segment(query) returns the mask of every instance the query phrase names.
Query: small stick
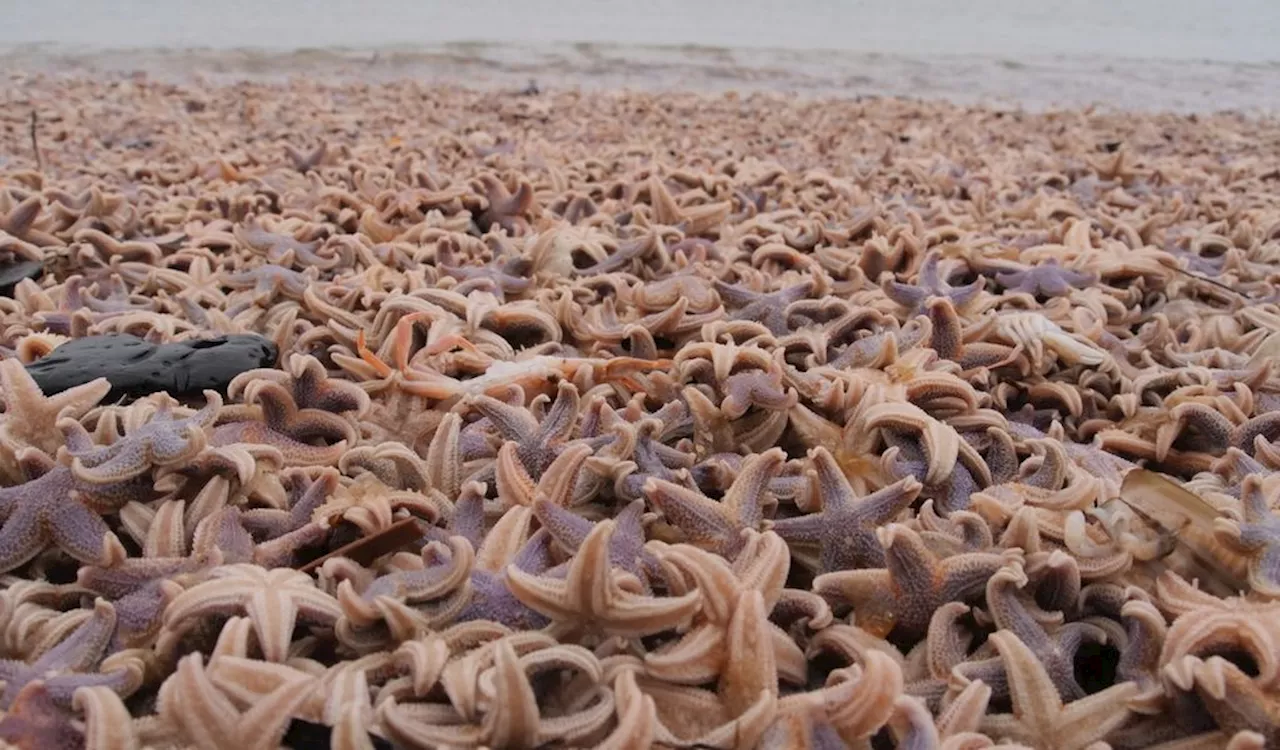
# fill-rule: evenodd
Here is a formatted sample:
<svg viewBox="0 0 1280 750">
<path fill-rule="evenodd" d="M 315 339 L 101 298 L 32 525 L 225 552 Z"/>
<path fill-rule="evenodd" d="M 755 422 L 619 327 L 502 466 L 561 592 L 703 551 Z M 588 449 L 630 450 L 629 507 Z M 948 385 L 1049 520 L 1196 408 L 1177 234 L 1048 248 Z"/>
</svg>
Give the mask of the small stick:
<svg viewBox="0 0 1280 750">
<path fill-rule="evenodd" d="M 37 132 L 38 120 L 38 115 L 35 109 L 31 110 L 30 127 L 30 137 L 33 150 L 38 171 L 43 171 L 42 157 L 38 142 Z"/>
<path fill-rule="evenodd" d="M 1229 286 L 1223 283 L 1191 272 L 1177 267 L 1172 267 L 1173 270 L 1190 278 L 1210 284 L 1245 299 L 1250 299 L 1248 296 Z"/>
<path fill-rule="evenodd" d="M 317 569 L 328 559 L 336 557 L 346 557 L 362 565 L 367 566 L 383 555 L 393 552 L 408 544 L 421 538 L 422 533 L 415 518 L 405 518 L 369 536 L 361 538 L 304 565 L 299 568 L 300 572 L 309 573 Z"/>
</svg>

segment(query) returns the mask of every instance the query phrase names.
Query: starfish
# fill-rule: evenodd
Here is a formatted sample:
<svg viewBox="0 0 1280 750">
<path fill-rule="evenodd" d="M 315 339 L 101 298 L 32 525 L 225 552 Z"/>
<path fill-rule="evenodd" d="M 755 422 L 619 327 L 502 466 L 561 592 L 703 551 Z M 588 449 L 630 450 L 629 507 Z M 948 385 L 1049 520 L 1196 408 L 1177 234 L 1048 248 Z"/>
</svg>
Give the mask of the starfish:
<svg viewBox="0 0 1280 750">
<path fill-rule="evenodd" d="M 340 475 L 331 468 L 320 472 L 318 476 L 313 477 L 302 471 L 296 470 L 286 476 L 290 486 L 286 509 L 265 508 L 243 511 L 244 527 L 259 540 L 274 539 L 298 530 L 310 523 L 315 512 L 336 489 Z"/>
<path fill-rule="evenodd" d="M 1086 640 L 1102 643 L 1107 640 L 1106 632 L 1089 622 L 1076 622 L 1065 624 L 1051 637 L 1017 590 L 1026 586 L 1028 579 L 1021 566 L 1015 563 L 1000 570 L 987 583 L 987 606 L 997 627 L 1015 634 L 1023 644 L 1033 652 L 1058 693 L 1067 700 L 1083 699 L 1085 692 L 1075 677 L 1074 662 L 1076 653 Z M 1007 678 L 1004 672 L 1005 662 L 1002 658 L 985 661 L 967 661 L 957 666 L 953 673 L 969 682 L 979 679 L 991 688 L 993 697 L 1002 698 L 1007 695 Z"/>
<path fill-rule="evenodd" d="M 793 389 L 784 389 L 781 369 L 773 368 L 769 370 L 749 370 L 730 375 L 721 386 L 725 396 L 721 404 L 722 413 L 730 420 L 740 419 L 753 407 L 773 411 L 786 411 L 795 406 L 799 398 L 798 393 Z"/>
<path fill-rule="evenodd" d="M 329 535 L 331 530 L 328 526 L 313 521 L 313 516 L 332 494 L 338 485 L 339 475 L 334 470 L 326 470 L 314 479 L 301 472 L 290 475 L 290 487 L 287 510 L 263 509 L 251 509 L 240 514 L 241 526 L 255 537 L 254 560 L 262 565 L 287 566 L 292 562 L 300 548 L 317 545 Z"/>
<path fill-rule="evenodd" d="M 741 591 L 732 606 L 733 614 L 724 635 L 726 660 L 715 691 L 645 678 L 638 684 L 642 691 L 654 700 L 658 719 L 656 737 L 659 744 L 668 747 L 685 747 L 692 746 L 713 748 L 754 747 L 776 714 L 778 703 L 777 669 L 771 646 L 772 639 L 763 596 L 758 590 Z"/>
<path fill-rule="evenodd" d="M 74 714 L 54 701 L 43 680 L 35 680 L 27 683 L 17 695 L 9 709 L 0 721 L 0 739 L 6 746 L 26 750 L 71 750 L 85 746 L 85 736 L 73 723 Z"/>
<path fill-rule="evenodd" d="M 94 447 L 87 433 L 76 420 L 62 419 L 58 424 L 67 442 L 68 451 L 73 458 L 72 470 L 78 480 L 94 484 L 112 484 L 139 477 L 155 466 L 163 467 L 183 463 L 202 451 L 206 444 L 205 428 L 212 424 L 222 406 L 222 397 L 215 391 L 205 391 L 206 406 L 188 418 L 173 419 L 170 403 L 162 403 L 146 424 L 108 446 Z"/>
<path fill-rule="evenodd" d="M 588 651 L 578 646 L 556 645 L 518 655 L 512 644 L 513 636 L 498 641 L 493 648 L 493 665 L 476 675 L 477 682 L 488 687 L 484 715 L 478 723 L 458 723 L 459 714 L 442 721 L 414 720 L 414 712 L 402 710 L 392 698 L 380 707 L 379 720 L 390 736 L 400 744 L 413 747 L 460 746 L 516 747 L 529 748 L 553 745 L 580 746 L 613 719 L 614 705 L 599 685 L 602 673 L 598 660 Z M 549 684 L 540 682 L 536 692 L 532 680 L 543 672 L 567 672 L 566 681 L 574 677 L 572 684 L 586 691 L 588 695 L 575 695 L 570 714 L 544 718 L 539 702 L 554 702 L 554 697 L 547 695 Z"/>
<path fill-rule="evenodd" d="M 806 562 L 820 574 L 858 568 L 883 568 L 885 563 L 883 550 L 875 535 L 875 529 L 891 520 L 914 501 L 922 486 L 914 477 L 907 477 L 859 500 L 829 450 L 818 446 L 808 453 L 813 465 L 811 479 L 813 491 L 822 501 L 822 512 L 799 517 L 772 521 L 772 528 L 784 539 L 793 544 L 817 544 L 819 548 L 818 560 L 809 558 Z"/>
<path fill-rule="evenodd" d="M 919 534 L 906 526 L 896 523 L 877 529 L 877 535 L 885 551 L 887 569 L 855 570 L 823 574 L 814 579 L 813 590 L 830 601 L 852 604 L 857 615 L 859 626 L 881 636 L 896 632 L 909 639 L 917 638 L 927 630 L 932 613 L 947 602 L 960 601 L 980 591 L 991 576 L 1013 558 L 1020 557 L 1020 550 L 997 554 L 979 552 L 962 554 L 940 559 L 926 547 Z"/>
<path fill-rule="evenodd" d="M 221 290 L 222 282 L 221 275 L 213 271 L 210 258 L 205 256 L 189 257 L 189 264 L 186 270 L 187 283 L 184 289 L 177 294 L 178 298 L 201 307 L 224 308 L 227 295 Z M 184 256 L 170 256 L 168 262 L 172 262 Z"/>
<path fill-rule="evenodd" d="M 541 477 L 563 449 L 575 426 L 579 412 L 580 402 L 577 388 L 570 382 L 561 382 L 558 387 L 556 398 L 540 422 L 525 408 L 505 403 L 490 396 L 476 396 L 464 402 L 485 416 L 503 441 L 515 443 L 514 451 L 527 477 Z"/>
<path fill-rule="evenodd" d="M 1163 667 L 1165 681 L 1183 691 L 1195 691 L 1218 727 L 1229 733 L 1252 731 L 1261 733 L 1268 748 L 1280 740 L 1280 703 L 1271 692 L 1261 687 L 1255 679 L 1241 670 L 1238 666 L 1220 656 L 1211 656 L 1206 659 L 1194 656 L 1185 656 Z"/>
<path fill-rule="evenodd" d="M 245 750 L 266 750 L 279 747 L 296 711 L 311 697 L 311 692 L 302 688 L 297 681 L 286 681 L 269 694 L 254 702 L 248 710 L 242 711 L 220 690 L 212 683 L 200 653 L 193 653 L 181 659 L 174 674 L 161 686 L 156 710 L 161 720 L 181 732 L 190 743 L 201 750 L 235 747 Z"/>
<path fill-rule="evenodd" d="M 142 665 L 121 665 L 127 667 L 102 673 L 95 672 L 103 660 L 105 652 L 112 641 L 116 627 L 116 614 L 114 608 L 104 600 L 97 599 L 91 617 L 60 643 L 44 653 L 30 665 L 8 660 L 0 660 L 0 677 L 5 683 L 0 706 L 7 709 L 25 686 L 37 680 L 42 681 L 49 698 L 63 708 L 71 708 L 73 695 L 81 687 L 104 686 L 119 692 L 129 692 L 141 685 Z"/>
<path fill-rule="evenodd" d="M 120 562 L 127 556 L 123 546 L 98 513 L 117 510 L 130 500 L 149 495 L 149 487 L 132 481 L 109 484 L 90 484 L 77 479 L 69 467 L 48 465 L 47 458 L 37 460 L 30 454 L 43 455 L 33 449 L 26 449 L 20 457 L 24 463 L 40 466 L 28 473 L 45 473 L 17 487 L 0 488 L 0 519 L 4 524 L 0 531 L 0 571 L 12 570 L 36 556 L 51 542 L 76 560 L 89 564 L 110 565 Z"/>
<path fill-rule="evenodd" d="M 527 606 L 512 592 L 504 575 L 477 568 L 472 570 L 470 579 L 471 587 L 470 598 L 454 620 L 460 623 L 480 620 L 495 622 L 515 630 L 535 630 L 545 627 L 550 621 L 545 615 Z M 549 570 L 552 564 L 549 547 L 550 536 L 542 531 L 534 534 L 510 561 L 510 566 L 532 576 L 542 576 Z"/>
<path fill-rule="evenodd" d="M 291 234 L 277 234 L 264 228 L 258 224 L 237 225 L 234 229 L 235 237 L 255 251 L 265 255 L 267 264 L 284 268 L 292 268 L 299 260 L 303 266 L 315 266 L 321 269 L 333 265 L 330 259 L 319 256 L 316 252 L 323 243 L 319 240 L 304 242 L 299 240 Z"/>
<path fill-rule="evenodd" d="M 1253 591 L 1264 596 L 1275 597 L 1280 596 L 1280 517 L 1276 513 L 1269 493 L 1264 493 L 1262 479 L 1257 475 L 1252 474 L 1245 477 L 1241 485 L 1241 502 L 1244 512 L 1243 520 L 1223 519 L 1214 519 L 1214 535 L 1224 542 L 1237 548 L 1248 559 L 1248 581 Z"/>
<path fill-rule="evenodd" d="M 308 443 L 319 441 L 329 444 L 345 440 L 353 444 L 358 438 L 356 429 L 339 413 L 325 409 L 303 408 L 295 400 L 295 389 L 283 383 L 269 381 L 264 379 L 251 382 L 243 389 L 243 400 L 246 405 L 255 405 L 261 410 L 263 421 L 275 431 L 299 442 Z M 346 398 L 338 402 L 344 406 L 354 406 L 362 402 L 353 398 Z"/>
<path fill-rule="evenodd" d="M 365 473 L 370 474 L 387 487 L 418 492 L 430 492 L 434 485 L 432 470 L 426 461 L 406 445 L 388 441 L 373 446 L 365 445 L 347 451 L 339 462 L 339 468 L 345 475 L 358 477 Z M 445 430 L 453 421 L 447 418 L 441 425 Z"/>
<path fill-rule="evenodd" d="M 615 489 L 620 498 L 628 501 L 642 497 L 646 484 L 652 479 L 685 487 L 691 490 L 696 489 L 689 476 L 681 470 L 690 468 L 692 464 L 691 456 L 671 448 L 661 440 L 666 428 L 661 420 L 653 418 L 644 418 L 633 428 L 634 443 L 631 447 L 629 461 L 620 463 L 619 470 L 622 475 L 615 483 Z M 623 442 L 631 441 L 629 435 Z"/>
<path fill-rule="evenodd" d="M 911 318 L 926 312 L 926 303 L 933 298 L 948 298 L 956 309 L 963 310 L 981 293 L 985 284 L 984 279 L 980 277 L 970 284 L 959 287 L 954 287 L 938 273 L 941 256 L 935 252 L 927 256 L 920 268 L 916 284 L 904 284 L 887 277 L 881 285 L 885 295 L 902 307 L 906 308 Z"/>
<path fill-rule="evenodd" d="M 347 452 L 348 444 L 345 440 L 329 445 L 314 445 L 300 441 L 280 432 L 263 422 L 250 420 L 227 423 L 214 428 L 209 444 L 215 448 L 227 448 L 241 446 L 266 445 L 278 451 L 286 466 L 295 467 L 332 466 Z"/>
<path fill-rule="evenodd" d="M 523 468 L 516 455 L 516 443 L 506 442 L 496 458 L 495 481 L 500 501 L 507 507 L 517 505 L 528 507 L 541 497 L 561 506 L 575 505 L 583 499 L 577 495 L 578 482 L 587 459 L 591 456 L 592 448 L 584 442 L 576 442 L 564 448 L 541 475 L 536 484 Z M 478 481 L 474 474 L 471 481 Z"/>
<path fill-rule="evenodd" d="M 354 425 L 343 416 L 326 410 L 298 407 L 290 390 L 285 384 L 264 380 L 251 381 L 242 391 L 246 406 L 229 407 L 221 418 L 234 421 L 214 429 L 212 444 L 219 447 L 239 442 L 265 443 L 279 449 L 288 466 L 313 465 L 332 465 L 342 455 L 347 446 L 356 442 L 359 436 Z M 261 413 L 261 424 L 256 420 Z"/>
<path fill-rule="evenodd" d="M 305 293 L 319 278 L 319 271 L 313 266 L 300 273 L 289 268 L 269 264 L 233 273 L 223 273 L 220 280 L 224 286 L 235 291 L 247 290 L 254 305 L 268 310 L 283 298 L 299 302 L 303 300 Z M 238 299 L 239 294 L 231 299 Z"/>
<path fill-rule="evenodd" d="M 813 291 L 815 284 L 810 280 L 783 289 L 768 293 L 751 290 L 735 284 L 728 284 L 717 279 L 715 283 L 716 290 L 727 306 L 735 309 L 728 319 L 758 322 L 763 324 L 770 332 L 777 336 L 785 335 L 791 331 L 785 308 L 792 303 L 805 298 Z"/>
<path fill-rule="evenodd" d="M 247 371 L 235 377 L 228 386 L 228 399 L 238 399 L 252 382 L 267 380 L 287 387 L 292 397 L 292 403 L 299 409 L 313 409 L 336 414 L 351 413 L 360 418 L 367 411 L 370 401 L 368 394 L 356 384 L 330 377 L 323 364 L 313 356 L 294 353 L 286 358 L 283 370 L 271 369 L 259 369 Z"/>
<path fill-rule="evenodd" d="M 1056 258 L 1051 258 L 1043 263 L 1001 271 L 995 274 L 996 281 L 1007 290 L 1043 297 L 1057 297 L 1066 295 L 1074 288 L 1080 288 L 1097 281 L 1097 275 L 1062 267 Z"/>
<path fill-rule="evenodd" d="M 1082 750 L 1101 740 L 1129 719 L 1131 712 L 1126 702 L 1139 691 L 1134 683 L 1121 683 L 1079 700 L 1064 702 L 1046 671 L 1032 651 L 1013 633 L 1001 630 L 988 637 L 1006 664 L 1012 702 L 1012 714 L 987 715 L 981 722 L 981 731 L 993 737 L 1030 744 L 1045 750 Z"/>
<path fill-rule="evenodd" d="M 676 545 L 659 549 L 658 555 L 667 563 L 695 582 L 703 597 L 702 612 L 695 618 L 693 627 L 678 640 L 664 645 L 645 655 L 646 675 L 678 684 L 700 685 L 716 678 L 726 666 L 728 632 L 736 612 L 735 607 L 743 602 L 739 594 L 749 591 L 760 592 L 766 614 L 772 611 L 781 596 L 789 567 L 789 556 L 785 543 L 775 534 L 767 532 L 763 535 L 752 533 L 748 545 L 731 566 L 722 558 L 690 545 Z M 804 685 L 806 668 L 805 657 L 789 634 L 770 622 L 770 647 L 780 672 L 794 672 L 792 682 Z M 783 665 L 800 664 L 798 669 L 792 670 Z"/>
<path fill-rule="evenodd" d="M 658 560 L 645 547 L 645 536 L 642 518 L 644 511 L 644 501 L 636 500 L 628 504 L 612 518 L 616 530 L 610 541 L 610 564 L 635 576 L 645 583 L 658 572 Z M 544 499 L 537 499 L 533 505 L 533 514 L 556 542 L 571 554 L 576 554 L 597 524 L 554 502 Z"/>
<path fill-rule="evenodd" d="M 332 626 L 343 613 L 336 599 L 317 589 L 310 577 L 297 571 L 284 568 L 268 570 L 252 564 L 231 564 L 208 571 L 209 579 L 186 590 L 170 603 L 164 612 L 164 624 L 176 636 L 186 629 L 196 627 L 202 619 L 213 615 L 248 614 L 264 656 L 268 661 L 281 662 L 287 658 L 295 627 L 299 617 L 322 626 Z"/>
<path fill-rule="evenodd" d="M 633 593 L 623 586 L 609 561 L 610 542 L 616 525 L 606 519 L 594 527 L 571 562 L 565 578 L 561 579 L 533 575 L 513 565 L 507 567 L 507 581 L 512 593 L 524 604 L 563 625 L 600 631 L 612 635 L 635 637 L 653 634 L 676 627 L 690 618 L 700 605 L 700 593 L 695 590 L 680 596 L 656 598 Z"/>
<path fill-rule="evenodd" d="M 442 239 L 437 246 L 437 266 L 443 273 L 461 282 L 456 290 L 464 295 L 471 287 L 488 289 L 503 300 L 521 295 L 532 287 L 532 263 L 530 259 L 517 255 L 498 255 L 489 263 L 483 266 L 459 265 L 453 247 Z"/>
<path fill-rule="evenodd" d="M 448 619 L 467 602 L 467 591 L 461 588 L 472 573 L 475 553 L 470 543 L 461 537 L 452 537 L 446 545 L 434 542 L 423 547 L 421 554 L 423 568 L 390 573 L 372 580 L 358 595 L 351 580 L 344 580 L 338 585 L 337 598 L 344 617 L 338 628 L 367 629 L 385 621 L 395 639 L 402 641 L 411 638 L 420 628 L 433 626 L 431 620 Z M 440 611 L 434 614 L 421 605 L 429 602 Z"/>
<path fill-rule="evenodd" d="M 328 145 L 326 141 L 321 140 L 319 144 L 308 153 L 301 152 L 291 144 L 284 144 L 286 155 L 296 171 L 304 174 L 316 169 L 324 163 L 328 152 Z"/>
<path fill-rule="evenodd" d="M 6 214 L 0 217 L 0 232 L 5 233 L 20 241 L 36 247 L 64 245 L 57 237 L 35 228 L 35 224 L 42 210 L 40 195 L 33 195 L 11 208 L 2 208 L 12 205 L 11 193 L 6 191 L 0 201 L 0 210 L 6 210 Z M 41 260 L 38 251 L 27 260 Z"/>
<path fill-rule="evenodd" d="M 761 522 L 769 483 L 780 471 L 785 460 L 785 453 L 778 447 L 762 453 L 753 455 L 744 462 L 742 469 L 721 501 L 717 502 L 698 492 L 667 481 L 652 478 L 646 481 L 643 491 L 645 497 L 668 521 L 685 535 L 690 543 L 731 558 L 743 545 L 742 530 L 755 530 Z"/>
<path fill-rule="evenodd" d="M 900 665 L 884 651 L 872 649 L 864 657 L 862 664 L 833 671 L 823 688 L 784 697 L 778 702 L 778 716 L 760 745 L 768 747 L 805 747 L 820 750 L 867 746 L 871 737 L 891 721 L 902 699 L 903 674 Z"/>
<path fill-rule="evenodd" d="M 486 205 L 475 217 L 476 224 L 482 232 L 488 232 L 495 224 L 514 236 L 530 226 L 526 216 L 530 215 L 534 207 L 535 197 L 532 185 L 525 179 L 521 179 L 515 193 L 511 192 L 501 179 L 492 174 L 483 174 L 476 180 L 479 190 L 485 194 Z"/>
<path fill-rule="evenodd" d="M 944 485 L 953 476 L 958 465 L 963 465 L 982 486 L 990 484 L 990 471 L 974 448 L 964 441 L 949 423 L 935 418 L 913 403 L 881 402 L 858 408 L 845 429 L 845 448 L 862 454 L 871 453 L 881 438 L 891 447 L 898 447 L 897 461 L 913 473 L 918 472 L 917 478 L 927 487 Z"/>
<path fill-rule="evenodd" d="M 34 447 L 53 457 L 63 444 L 61 435 L 56 428 L 57 422 L 62 417 L 78 419 L 95 406 L 112 389 L 106 378 L 101 378 L 47 397 L 18 360 L 11 359 L 0 362 L 0 378 L 5 408 L 3 420 L 0 424 L 0 452 L 9 457 L 23 447 Z"/>
</svg>

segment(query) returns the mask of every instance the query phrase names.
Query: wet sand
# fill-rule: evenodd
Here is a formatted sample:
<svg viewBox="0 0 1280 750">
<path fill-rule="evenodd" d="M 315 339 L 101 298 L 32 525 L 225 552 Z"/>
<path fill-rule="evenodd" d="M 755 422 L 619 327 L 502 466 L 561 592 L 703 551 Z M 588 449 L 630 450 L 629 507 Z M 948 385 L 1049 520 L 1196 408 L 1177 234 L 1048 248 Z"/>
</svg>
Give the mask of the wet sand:
<svg viewBox="0 0 1280 750">
<path fill-rule="evenodd" d="M 1143 111 L 1201 112 L 1231 110 L 1262 114 L 1280 112 L 1280 63 L 1214 62 L 1190 60 L 1116 59 L 1063 56 L 1014 61 L 989 55 L 917 56 L 863 52 L 644 45 L 532 43 L 523 44 L 448 43 L 435 45 L 354 49 L 176 49 L 146 48 L 87 51 L 54 45 L 23 45 L 0 48 L 0 66 L 11 73 L 9 88 L 22 88 L 14 71 L 42 74 L 146 75 L 159 80 L 188 82 L 201 79 L 224 83 L 240 80 L 278 81 L 301 75 L 333 80 L 380 82 L 408 79 L 425 84 L 455 84 L 478 88 L 523 86 L 533 79 L 543 88 L 678 90 L 713 93 L 729 90 L 787 92 L 803 98 L 889 96 L 1035 110 L 1092 106 Z"/>
</svg>

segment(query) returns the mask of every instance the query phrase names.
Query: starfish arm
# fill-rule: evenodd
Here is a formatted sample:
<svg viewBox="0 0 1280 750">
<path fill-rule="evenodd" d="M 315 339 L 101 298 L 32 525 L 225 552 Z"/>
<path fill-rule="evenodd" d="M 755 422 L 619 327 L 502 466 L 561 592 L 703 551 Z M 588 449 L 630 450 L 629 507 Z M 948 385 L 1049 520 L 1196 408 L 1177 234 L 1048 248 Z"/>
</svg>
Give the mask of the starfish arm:
<svg viewBox="0 0 1280 750">
<path fill-rule="evenodd" d="M 558 505 L 566 506 L 572 503 L 575 488 L 583 466 L 594 451 L 588 444 L 579 442 L 565 447 L 555 459 L 547 466 L 534 491 L 534 497 L 545 498 Z"/>
<path fill-rule="evenodd" d="M 120 482 L 138 477 L 147 472 L 151 467 L 149 455 L 145 446 L 137 443 L 127 443 L 123 441 L 89 454 L 75 455 L 71 469 L 78 480 L 92 484 L 107 484 Z"/>
<path fill-rule="evenodd" d="M 581 404 L 577 387 L 566 381 L 562 381 L 558 387 L 556 399 L 542 420 L 536 431 L 538 442 L 545 444 L 550 442 L 567 440 L 575 426 L 580 413 Z"/>
<path fill-rule="evenodd" d="M 780 519 L 771 522 L 769 527 L 780 536 L 791 543 L 816 543 L 822 540 L 830 522 L 822 513 L 814 513 L 809 515 Z"/>
<path fill-rule="evenodd" d="M 496 647 L 494 663 L 494 699 L 492 709 L 485 714 L 483 728 L 489 739 L 486 743 L 496 747 L 522 747 L 537 744 L 538 729 L 540 714 L 535 694 L 526 674 L 509 640 L 503 638 Z"/>
<path fill-rule="evenodd" d="M 84 712 L 85 719 L 84 740 L 85 747 L 100 748 L 128 748 L 141 746 L 133 727 L 133 717 L 116 692 L 108 687 L 100 686 L 87 686 L 73 694 L 73 710 Z"/>
<path fill-rule="evenodd" d="M 917 498 L 923 486 L 913 477 L 908 476 L 861 499 L 858 503 L 858 514 L 874 525 L 882 525 L 891 521 Z"/>
<path fill-rule="evenodd" d="M 670 647 L 646 654 L 645 659 L 646 674 L 677 684 L 700 685 L 716 678 L 724 665 L 726 656 L 725 634 L 723 629 L 706 623 L 691 631 Z"/>
<path fill-rule="evenodd" d="M 53 675 L 46 679 L 46 685 L 52 699 L 60 705 L 71 705 L 75 694 L 81 688 L 103 687 L 123 695 L 140 686 L 140 673 L 127 669 L 118 669 L 104 673 L 74 673 Z"/>
<path fill-rule="evenodd" d="M 736 518 L 741 527 L 755 529 L 762 517 L 762 504 L 768 493 L 769 482 L 778 475 L 786 459 L 785 453 L 779 448 L 773 448 L 763 453 L 753 455 L 745 461 L 741 470 L 726 493 L 721 502 L 731 516 Z"/>
<path fill-rule="evenodd" d="M 1009 682 L 1014 714 L 1029 728 L 1047 735 L 1052 722 L 1063 710 L 1063 704 L 1044 669 L 1040 664 L 1033 653 L 1016 635 L 1009 631 L 999 631 L 989 637 L 1005 664 Z"/>
<path fill-rule="evenodd" d="M 824 574 L 816 577 L 813 583 L 813 591 L 826 598 L 835 598 L 856 604 L 884 596 L 890 592 L 893 587 L 892 576 L 888 569 L 867 569 L 842 571 Z"/>
<path fill-rule="evenodd" d="M 533 510 L 540 523 L 550 534 L 555 541 L 570 552 L 576 551 L 586 539 L 594 526 L 592 522 L 556 503 L 540 498 L 533 503 Z"/>
<path fill-rule="evenodd" d="M 520 443 L 528 440 L 537 434 L 539 426 L 536 419 L 526 409 L 509 405 L 490 396 L 474 396 L 469 402 L 470 406 L 487 418 L 503 439 Z"/>
<path fill-rule="evenodd" d="M 115 630 L 117 621 L 114 607 L 102 598 L 95 602 L 92 616 L 63 641 L 40 657 L 32 666 L 33 672 L 42 673 L 53 670 L 66 671 L 87 671 L 94 668 L 101 660 Z"/>
<path fill-rule="evenodd" d="M 0 530 L 0 571 L 10 571 L 29 561 L 44 549 L 47 537 L 44 525 L 37 514 L 26 509 L 20 509 L 11 515 Z"/>
<path fill-rule="evenodd" d="M 643 493 L 646 499 L 666 517 L 667 521 L 686 534 L 690 542 L 707 548 L 722 549 L 732 545 L 736 531 L 733 523 L 728 519 L 725 507 L 698 492 L 665 480 L 649 478 L 643 486 Z"/>
<path fill-rule="evenodd" d="M 819 446 L 809 450 L 809 456 L 813 466 L 813 479 L 816 490 L 820 496 L 823 511 L 841 512 L 854 508 L 857 500 L 852 487 L 829 449 L 824 446 Z"/>
<path fill-rule="evenodd" d="M 157 712 L 175 726 L 180 727 L 187 738 L 200 748 L 218 746 L 219 738 L 238 737 L 239 712 L 228 698 L 211 683 L 204 668 L 202 656 L 198 653 L 187 656 L 179 662 L 176 672 L 162 685 Z"/>
<path fill-rule="evenodd" d="M 286 659 L 297 619 L 298 611 L 286 593 L 278 589 L 262 589 L 253 593 L 246 601 L 244 607 L 247 615 L 252 623 L 265 659 L 272 662 L 280 663 Z"/>
<path fill-rule="evenodd" d="M 508 507 L 531 505 L 537 489 L 537 484 L 519 457 L 519 445 L 512 441 L 507 441 L 500 447 L 494 466 L 494 480 L 500 497 Z"/>
<path fill-rule="evenodd" d="M 229 578 L 213 579 L 199 584 L 181 593 L 165 608 L 164 619 L 166 626 L 175 626 L 188 620 L 209 615 L 229 615 L 241 612 L 245 601 L 252 591 L 252 586 L 240 579 Z"/>
<path fill-rule="evenodd" d="M 999 570 L 1013 560 L 1018 560 L 1017 550 L 1002 554 L 982 553 L 967 553 L 951 557 L 941 561 L 942 577 L 942 596 L 948 600 L 962 599 L 974 591 L 980 591 L 985 583 Z"/>
<path fill-rule="evenodd" d="M 90 564 L 109 565 L 124 559 L 119 541 L 99 515 L 74 499 L 67 499 L 59 504 L 56 509 L 49 513 L 45 522 L 50 538 L 60 548 L 79 561 Z"/>
<path fill-rule="evenodd" d="M 1135 683 L 1123 682 L 1112 686 L 1102 691 L 1074 701 L 1066 706 L 1057 724 L 1068 728 L 1074 742 L 1083 747 L 1104 739 L 1128 720 L 1132 714 L 1127 705 L 1129 700 L 1138 693 L 1138 687 Z"/>
<path fill-rule="evenodd" d="M 989 578 L 986 585 L 987 605 L 998 629 L 1013 632 L 1029 649 L 1043 657 L 1052 648 L 1050 640 L 1042 625 L 1036 620 L 1023 602 L 1017 597 L 1017 592 L 1028 584 L 1028 579 L 1021 566 L 1004 566 Z"/>
</svg>

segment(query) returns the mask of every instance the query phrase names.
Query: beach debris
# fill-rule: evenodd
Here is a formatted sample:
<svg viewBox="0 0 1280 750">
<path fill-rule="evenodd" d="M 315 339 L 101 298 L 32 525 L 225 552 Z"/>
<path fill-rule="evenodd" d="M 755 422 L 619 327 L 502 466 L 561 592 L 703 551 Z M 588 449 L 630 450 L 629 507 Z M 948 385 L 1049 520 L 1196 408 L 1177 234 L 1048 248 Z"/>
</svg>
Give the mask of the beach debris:
<svg viewBox="0 0 1280 750">
<path fill-rule="evenodd" d="M 112 387 L 105 400 L 112 401 L 122 397 L 137 398 L 162 391 L 174 397 L 197 395 L 206 390 L 224 393 L 233 379 L 242 372 L 274 365 L 278 356 L 277 346 L 268 339 L 253 334 L 239 334 L 157 344 L 126 334 L 106 334 L 67 341 L 26 368 L 44 394 L 52 395 L 104 377 Z"/>
</svg>

